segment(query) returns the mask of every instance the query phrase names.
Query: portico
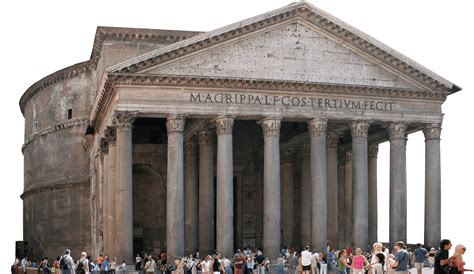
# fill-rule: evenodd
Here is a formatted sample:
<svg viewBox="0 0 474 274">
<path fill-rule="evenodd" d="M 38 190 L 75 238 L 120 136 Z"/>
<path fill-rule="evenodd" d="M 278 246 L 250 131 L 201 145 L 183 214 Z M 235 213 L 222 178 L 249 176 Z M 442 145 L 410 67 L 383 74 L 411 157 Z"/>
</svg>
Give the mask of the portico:
<svg viewBox="0 0 474 274">
<path fill-rule="evenodd" d="M 170 260 L 197 250 L 204 255 L 216 249 L 224 255 L 231 256 L 236 248 L 245 246 L 262 247 L 268 258 L 275 259 L 283 245 L 299 247 L 309 244 L 313 250 L 323 250 L 328 242 L 332 246 L 365 248 L 377 238 L 377 146 L 383 142 L 390 142 L 390 242 L 406 241 L 407 196 L 406 189 L 406 143 L 408 134 L 422 130 L 426 138 L 426 207 L 432 209 L 426 215 L 425 244 L 435 245 L 440 237 L 440 134 L 442 122 L 441 104 L 457 87 L 370 37 L 326 14 L 308 3 L 295 4 L 165 47 L 111 67 L 105 72 L 89 118 L 96 143 L 107 150 L 90 150 L 105 157 L 96 174 L 105 187 L 103 194 L 108 205 L 103 217 L 108 220 L 101 247 L 105 253 L 117 254 L 117 259 L 132 262 L 134 248 L 140 243 L 147 253 L 165 249 Z M 138 183 L 144 183 L 144 189 L 135 188 Z M 111 198 L 110 193 L 117 193 L 117 201 Z"/>
</svg>

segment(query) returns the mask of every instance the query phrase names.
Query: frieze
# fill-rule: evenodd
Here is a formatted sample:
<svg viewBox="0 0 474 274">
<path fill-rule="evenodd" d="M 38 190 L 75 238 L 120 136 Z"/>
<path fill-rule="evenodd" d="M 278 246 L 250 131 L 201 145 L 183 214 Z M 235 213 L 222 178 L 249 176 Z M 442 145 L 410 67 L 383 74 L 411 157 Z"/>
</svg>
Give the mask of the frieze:
<svg viewBox="0 0 474 274">
<path fill-rule="evenodd" d="M 387 128 L 390 140 L 397 140 L 401 139 L 405 140 L 407 138 L 406 131 L 406 124 L 404 123 L 391 123 Z"/>
<path fill-rule="evenodd" d="M 168 134 L 173 133 L 183 133 L 184 128 L 185 124 L 185 117 L 182 115 L 171 115 L 167 117 L 166 125 Z"/>
<path fill-rule="evenodd" d="M 439 124 L 432 124 L 434 125 L 427 126 L 427 127 L 423 129 L 424 137 L 425 135 L 425 140 L 436 139 L 440 139 L 441 129 L 442 131 L 441 125 Z"/>
<path fill-rule="evenodd" d="M 325 118 L 316 118 L 309 121 L 308 122 L 308 126 L 310 135 L 312 138 L 315 137 L 324 137 L 326 136 L 327 124 L 327 119 Z"/>
<path fill-rule="evenodd" d="M 281 119 L 271 118 L 265 118 L 259 122 L 262 127 L 264 137 L 268 137 L 279 136 L 280 132 L 281 123 Z"/>
<path fill-rule="evenodd" d="M 215 119 L 214 122 L 216 129 L 217 134 L 220 135 L 227 135 L 232 134 L 232 131 L 234 123 L 234 119 L 230 117 L 220 116 Z"/>
<path fill-rule="evenodd" d="M 114 114 L 112 123 L 116 126 L 117 132 L 124 131 L 128 131 L 128 132 L 132 131 L 133 127 L 133 124 L 138 115 L 138 112 L 120 111 L 115 111 Z"/>
<path fill-rule="evenodd" d="M 22 153 L 23 153 L 26 147 L 35 139 L 40 136 L 44 136 L 54 132 L 73 127 L 80 126 L 87 126 L 89 121 L 88 119 L 75 119 L 77 120 L 68 121 L 67 123 L 59 124 L 55 126 L 51 127 L 49 127 L 34 134 L 29 136 L 30 137 L 26 138 L 25 142 L 22 147 Z"/>
<path fill-rule="evenodd" d="M 370 124 L 369 122 L 365 121 L 355 121 L 351 123 L 351 135 L 353 138 L 356 137 L 362 137 L 367 138 L 368 136 L 368 131 Z"/>
</svg>

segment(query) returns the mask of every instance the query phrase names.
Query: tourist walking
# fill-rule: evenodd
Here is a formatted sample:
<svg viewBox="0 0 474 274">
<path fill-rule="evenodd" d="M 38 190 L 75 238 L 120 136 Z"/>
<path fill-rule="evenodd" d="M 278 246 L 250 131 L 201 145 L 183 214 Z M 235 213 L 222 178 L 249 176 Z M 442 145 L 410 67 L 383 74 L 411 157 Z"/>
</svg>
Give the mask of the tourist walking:
<svg viewBox="0 0 474 274">
<path fill-rule="evenodd" d="M 449 263 L 449 250 L 451 249 L 452 245 L 451 241 L 447 239 L 443 239 L 440 243 L 439 251 L 436 254 L 434 260 L 434 270 L 433 274 L 445 274 L 443 270 L 442 271 L 442 267 Z"/>
<path fill-rule="evenodd" d="M 417 270 L 417 274 L 422 274 L 422 270 L 424 263 L 426 256 L 427 258 L 428 251 L 424 248 L 422 247 L 421 243 L 418 243 L 416 248 L 414 251 L 415 261 L 414 263 Z"/>
<path fill-rule="evenodd" d="M 150 254 L 146 263 L 143 270 L 147 273 L 154 273 L 156 268 L 156 263 L 152 256 Z"/>
<path fill-rule="evenodd" d="M 365 256 L 363 256 L 362 251 L 360 248 L 356 248 L 356 254 L 353 258 L 351 267 L 352 271 L 353 274 L 364 274 L 365 272 L 365 267 L 369 264 Z"/>
<path fill-rule="evenodd" d="M 135 259 L 135 264 L 136 270 L 141 270 L 142 259 L 140 255 L 138 253 Z"/>
<path fill-rule="evenodd" d="M 465 266 L 465 262 L 463 260 L 463 256 L 466 250 L 466 247 L 460 244 L 455 247 L 455 251 L 452 257 L 453 257 L 453 266 L 455 266 L 457 273 L 464 274 L 465 271 L 469 271 L 471 272 L 474 270 L 472 269 L 467 269 L 463 266 Z"/>
<path fill-rule="evenodd" d="M 312 255 L 310 251 L 309 250 L 309 246 L 305 246 L 305 250 L 301 252 L 301 258 L 302 270 L 304 274 L 309 274 L 311 270 Z"/>
<path fill-rule="evenodd" d="M 63 274 L 72 274 L 74 270 L 74 261 L 72 257 L 71 256 L 71 252 L 68 248 L 67 250 L 66 248 L 65 253 L 60 259 L 59 262 L 60 273 Z"/>
<path fill-rule="evenodd" d="M 341 249 L 338 254 L 337 265 L 337 269 L 336 273 L 339 274 L 346 274 L 346 269 L 349 269 L 350 267 L 347 260 L 347 252 L 345 249 Z"/>
<path fill-rule="evenodd" d="M 434 265 L 434 257 L 436 254 L 436 250 L 433 246 L 428 253 L 428 254 L 429 268 L 432 269 Z"/>
<path fill-rule="evenodd" d="M 401 241 L 400 241 L 396 243 L 394 247 L 396 252 L 393 263 L 388 266 L 395 270 L 393 271 L 397 274 L 408 274 L 408 265 L 410 260 L 410 256 L 409 255 L 405 249 L 405 244 Z"/>
<path fill-rule="evenodd" d="M 214 274 L 220 274 L 222 270 L 223 273 L 225 273 L 225 271 L 223 265 L 220 260 L 220 258 L 221 258 L 219 253 L 217 253 L 214 257 L 214 259 L 212 265 L 212 270 Z"/>
</svg>

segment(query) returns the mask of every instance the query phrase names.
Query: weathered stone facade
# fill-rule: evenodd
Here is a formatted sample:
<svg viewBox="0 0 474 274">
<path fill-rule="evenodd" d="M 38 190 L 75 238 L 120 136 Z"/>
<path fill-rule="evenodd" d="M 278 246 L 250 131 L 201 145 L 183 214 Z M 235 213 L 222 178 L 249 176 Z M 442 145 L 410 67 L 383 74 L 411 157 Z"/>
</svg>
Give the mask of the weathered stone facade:
<svg viewBox="0 0 474 274">
<path fill-rule="evenodd" d="M 311 245 L 316 251 L 323 248 L 328 240 L 332 246 L 365 246 L 376 239 L 376 184 L 377 172 L 376 147 L 380 142 L 391 141 L 391 210 L 390 241 L 406 240 L 406 174 L 405 147 L 407 134 L 423 130 L 427 139 L 427 188 L 431 197 L 430 208 L 438 208 L 427 215 L 426 244 L 434 245 L 440 234 L 440 167 L 439 142 L 442 119 L 441 106 L 448 95 L 460 88 L 361 32 L 305 2 L 299 2 L 207 33 L 98 27 L 91 59 L 45 77 L 26 91 L 19 103 L 25 118 L 25 141 L 24 236 L 33 253 L 53 257 L 68 248 L 106 254 L 131 262 L 134 252 L 157 253 L 165 249 L 171 258 L 199 250 L 203 255 L 216 248 L 226 255 L 243 246 L 262 247 L 269 257 L 275 258 L 281 246 Z"/>
</svg>

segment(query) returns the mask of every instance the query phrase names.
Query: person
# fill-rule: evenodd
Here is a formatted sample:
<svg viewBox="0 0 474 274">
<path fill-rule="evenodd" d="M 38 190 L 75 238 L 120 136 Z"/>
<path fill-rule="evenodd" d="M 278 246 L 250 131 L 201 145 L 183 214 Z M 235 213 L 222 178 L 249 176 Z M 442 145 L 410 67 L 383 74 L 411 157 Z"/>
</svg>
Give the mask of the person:
<svg viewBox="0 0 474 274">
<path fill-rule="evenodd" d="M 102 269 L 103 258 L 102 255 L 103 254 L 99 254 L 99 255 L 96 259 L 98 267 L 101 269 Z"/>
<path fill-rule="evenodd" d="M 201 274 L 210 274 L 211 268 L 211 256 L 209 255 L 207 255 L 203 261 L 201 263 Z"/>
<path fill-rule="evenodd" d="M 79 274 L 87 274 L 89 271 L 89 261 L 88 261 L 86 252 L 82 252 L 81 254 L 81 258 L 78 261 L 77 267 L 76 269 L 76 273 Z"/>
<path fill-rule="evenodd" d="M 260 274 L 265 274 L 265 268 L 264 264 L 265 258 L 260 250 L 259 250 L 255 259 L 257 266 L 257 273 Z"/>
<path fill-rule="evenodd" d="M 394 248 L 396 252 L 393 263 L 388 266 L 394 269 L 395 273 L 400 274 L 407 274 L 408 272 L 408 266 L 410 259 L 410 257 L 405 248 L 404 242 L 400 241 L 399 241 L 395 244 Z"/>
<path fill-rule="evenodd" d="M 302 256 L 300 253 L 298 256 L 297 263 L 298 261 L 297 266 L 297 274 L 303 274 L 302 260 Z"/>
<path fill-rule="evenodd" d="M 304 274 L 309 274 L 311 270 L 311 266 L 312 256 L 311 252 L 309 250 L 309 246 L 305 246 L 305 250 L 301 252 L 301 258 L 302 270 Z"/>
<path fill-rule="evenodd" d="M 221 258 L 219 253 L 216 253 L 214 257 L 214 260 L 212 264 L 212 270 L 214 274 L 220 274 L 221 272 L 225 273 L 225 271 L 223 267 L 223 265 L 220 260 L 220 258 Z"/>
<path fill-rule="evenodd" d="M 26 273 L 26 269 L 28 262 L 28 258 L 26 255 L 21 261 L 21 266 L 23 273 Z"/>
<path fill-rule="evenodd" d="M 243 256 L 240 252 L 240 250 L 238 250 L 236 254 L 235 254 L 233 258 L 234 264 L 234 273 L 237 274 L 242 274 L 242 269 L 244 268 L 244 264 L 245 260 Z"/>
<path fill-rule="evenodd" d="M 151 255 L 149 255 L 146 263 L 143 270 L 147 273 L 154 273 L 155 271 L 156 266 L 156 262 L 155 261 Z"/>
<path fill-rule="evenodd" d="M 66 248 L 65 253 L 63 256 L 62 255 L 59 261 L 60 271 L 61 274 L 72 274 L 74 270 L 74 261 L 71 255 L 70 256 L 71 252 L 68 248 L 67 250 Z M 61 264 L 61 260 L 65 261 L 63 262 L 65 263 Z M 64 265 L 63 269 L 62 267 L 61 269 L 61 265 Z"/>
<path fill-rule="evenodd" d="M 434 265 L 434 257 L 436 254 L 436 250 L 433 246 L 428 253 L 429 268 L 432 269 Z"/>
<path fill-rule="evenodd" d="M 383 245 L 380 243 L 374 243 L 373 246 L 373 252 L 371 258 L 370 264 L 371 266 L 371 270 L 372 274 L 382 274 L 383 272 L 383 265 L 385 260 L 385 256 L 383 252 L 382 251 Z"/>
<path fill-rule="evenodd" d="M 319 264 L 320 266 L 319 259 L 319 254 L 316 252 L 312 254 L 311 259 L 311 274 L 319 274 Z"/>
<path fill-rule="evenodd" d="M 448 239 L 444 239 L 440 242 L 440 246 L 438 251 L 435 256 L 434 261 L 434 269 L 433 274 L 445 274 L 442 268 L 444 266 L 449 263 L 449 250 L 451 249 L 452 245 L 451 241 Z"/>
<path fill-rule="evenodd" d="M 285 270 L 285 262 L 284 255 L 282 254 L 280 254 L 277 260 L 276 273 L 279 274 L 284 274 Z"/>
<path fill-rule="evenodd" d="M 414 262 L 416 270 L 417 270 L 417 274 L 422 274 L 422 270 L 424 263 L 426 257 L 428 252 L 425 248 L 422 247 L 421 243 L 418 243 L 416 248 L 414 251 L 415 262 Z"/>
<path fill-rule="evenodd" d="M 364 272 L 365 266 L 369 265 L 369 264 L 365 256 L 362 255 L 362 251 L 360 248 L 356 248 L 356 254 L 353 258 L 351 267 L 352 271 L 353 274 L 364 274 Z"/>
<path fill-rule="evenodd" d="M 337 269 L 336 273 L 339 274 L 346 274 L 346 268 L 350 268 L 350 265 L 348 264 L 346 256 L 347 256 L 347 252 L 345 249 L 341 249 L 338 254 L 337 265 Z"/>
<path fill-rule="evenodd" d="M 327 258 L 328 272 L 332 274 L 335 272 L 336 266 L 337 264 L 335 254 L 335 249 L 333 248 L 331 248 L 327 256 Z"/>
<path fill-rule="evenodd" d="M 138 253 L 135 259 L 136 270 L 141 270 L 141 258 L 139 254 Z"/>
<path fill-rule="evenodd" d="M 326 253 L 321 253 L 319 254 L 320 270 L 320 274 L 327 274 L 328 265 L 327 262 L 327 258 Z"/>
<path fill-rule="evenodd" d="M 389 266 L 395 263 L 394 256 L 393 254 L 388 254 L 387 259 L 387 265 Z M 390 267 L 388 267 L 387 270 L 387 274 L 394 274 L 394 269 L 393 269 Z"/>
<path fill-rule="evenodd" d="M 251 274 L 253 273 L 254 265 L 254 260 L 252 255 L 250 255 L 246 261 L 247 266 L 246 270 L 247 268 L 247 273 L 245 274 Z"/>
<path fill-rule="evenodd" d="M 126 267 L 126 263 L 124 259 L 122 263 L 117 270 L 120 272 L 118 273 L 125 274 L 127 269 Z"/>
<path fill-rule="evenodd" d="M 469 271 L 471 272 L 474 270 L 472 269 L 468 269 L 464 268 L 465 263 L 462 256 L 463 256 L 466 250 L 466 247 L 460 244 L 455 247 L 455 251 L 452 257 L 454 257 L 453 260 L 453 264 L 456 268 L 457 273 L 464 274 L 465 271 Z"/>
<path fill-rule="evenodd" d="M 101 268 L 100 266 L 101 272 L 102 273 L 104 274 L 109 272 L 110 268 L 110 262 L 108 257 L 106 256 L 101 262 Z"/>
<path fill-rule="evenodd" d="M 41 261 L 40 266 L 42 266 L 43 270 L 43 273 L 45 274 L 49 274 L 51 273 L 51 269 L 49 268 L 48 261 L 48 257 L 46 257 Z"/>
<path fill-rule="evenodd" d="M 59 267 L 59 263 L 60 257 L 59 255 L 53 263 L 52 269 L 52 273 L 55 274 L 59 274 L 60 270 Z"/>
</svg>

